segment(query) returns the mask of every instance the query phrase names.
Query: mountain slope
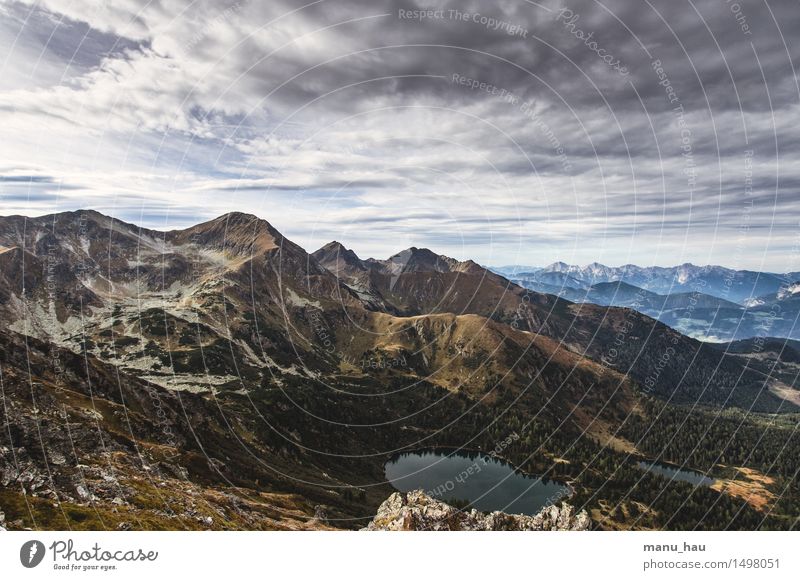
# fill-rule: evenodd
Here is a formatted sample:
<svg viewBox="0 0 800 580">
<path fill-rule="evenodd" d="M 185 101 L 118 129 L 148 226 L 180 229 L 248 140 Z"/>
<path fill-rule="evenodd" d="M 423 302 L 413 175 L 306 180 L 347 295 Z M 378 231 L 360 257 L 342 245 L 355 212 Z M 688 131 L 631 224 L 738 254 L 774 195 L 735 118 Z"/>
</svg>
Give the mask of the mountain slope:
<svg viewBox="0 0 800 580">
<path fill-rule="evenodd" d="M 574 352 L 588 357 L 610 369 L 629 375 L 649 392 L 674 402 L 733 405 L 765 411 L 792 410 L 795 406 L 770 393 L 760 374 L 749 369 L 746 361 L 728 356 L 712 347 L 687 337 L 645 315 L 628 309 L 575 303 L 553 296 L 531 292 L 473 263 L 462 263 L 448 258 L 436 257 L 413 248 L 401 254 L 413 267 L 392 267 L 392 259 L 382 262 L 372 260 L 380 274 L 374 279 L 383 299 L 406 316 L 418 316 L 442 311 L 479 315 L 521 330 L 550 337 Z M 673 299 L 677 304 L 688 299 L 684 295 Z M 623 286 L 629 293 L 633 287 Z"/>
<path fill-rule="evenodd" d="M 251 480 L 254 465 L 234 453 L 237 444 L 221 426 L 219 406 L 195 394 L 177 394 L 124 373 L 90 356 L 84 357 L 29 337 L 0 332 L 0 374 L 2 382 L 4 432 L 0 449 L 0 505 L 11 528 L 90 529 L 325 529 L 324 523 L 314 518 L 314 504 L 304 497 L 270 488 L 276 484 L 285 490 L 287 486 L 265 468 Z M 284 462 L 267 441 L 249 442 L 277 466 Z M 321 496 L 309 488 L 305 497 Z M 211 458 L 228 456 L 227 464 Z"/>
<path fill-rule="evenodd" d="M 68 287 L 86 296 L 57 298 L 21 295 L 20 281 L 15 279 L 15 310 L 4 304 L 8 328 L 52 340 L 77 352 L 85 350 L 160 385 L 193 390 L 241 389 L 270 379 L 299 373 L 313 381 L 320 375 L 358 366 L 369 359 L 374 328 L 390 327 L 378 315 L 408 317 L 447 314 L 480 316 L 517 330 L 548 337 L 575 353 L 587 356 L 609 370 L 627 374 L 650 392 L 672 401 L 729 404 L 763 410 L 785 409 L 785 402 L 768 393 L 759 374 L 750 371 L 742 360 L 706 347 L 645 316 L 625 309 L 573 303 L 552 296 L 531 292 L 471 262 L 461 262 L 413 247 L 386 260 L 361 260 L 339 247 L 329 247 L 319 258 L 343 260 L 338 277 L 263 220 L 244 214 L 232 213 L 185 230 L 159 233 L 122 223 L 93 212 L 76 212 L 27 220 L 16 217 L 0 219 L 0 246 L 19 248 L 17 262 L 28 253 L 39 259 L 55 260 Z M 68 305 L 60 315 L 57 305 Z"/>
<path fill-rule="evenodd" d="M 504 451 L 520 468 L 572 482 L 581 501 L 593 502 L 600 520 L 610 511 L 597 503 L 608 486 L 629 489 L 634 472 L 616 469 L 621 458 L 640 456 L 636 442 L 622 435 L 626 423 L 646 424 L 649 394 L 680 403 L 724 404 L 769 411 L 793 409 L 779 394 L 759 391 L 766 381 L 762 369 L 748 370 L 751 359 L 701 345 L 630 309 L 581 304 L 529 291 L 478 266 L 413 247 L 387 260 L 362 260 L 336 243 L 310 255 L 259 218 L 235 212 L 181 231 L 159 232 L 143 229 L 89 211 L 36 218 L 1 218 L 0 341 L 8 354 L 0 363 L 10 407 L 3 419 L 12 429 L 3 435 L 2 509 L 33 528 L 22 494 L 41 494 L 34 515 L 52 521 L 72 522 L 49 507 L 56 496 L 82 515 L 91 510 L 93 492 L 112 513 L 120 505 L 102 483 L 109 474 L 93 462 L 89 487 L 76 488 L 80 467 L 95 455 L 123 473 L 130 512 L 148 517 L 135 527 L 169 527 L 170 510 L 156 507 L 147 477 L 173 493 L 174 512 L 193 518 L 184 526 L 237 527 L 300 527 L 321 525 L 326 511 L 328 526 L 359 528 L 390 492 L 382 465 L 394 452 L 423 446 L 466 447 L 489 451 L 514 433 L 519 444 Z M 58 413 L 66 413 L 84 440 L 47 485 L 48 448 L 67 453 Z M 200 493 L 216 516 L 189 500 Z M 108 440 L 116 443 L 109 457 L 96 443 Z M 98 518 L 86 516 L 86 527 L 103 527 Z M 47 428 L 37 443 L 37 420 Z M 164 441 L 164 426 L 176 435 Z M 89 437 L 93 422 L 101 435 Z M 126 522 L 108 515 L 114 526 Z M 661 521 L 655 512 L 647 525 Z"/>
</svg>

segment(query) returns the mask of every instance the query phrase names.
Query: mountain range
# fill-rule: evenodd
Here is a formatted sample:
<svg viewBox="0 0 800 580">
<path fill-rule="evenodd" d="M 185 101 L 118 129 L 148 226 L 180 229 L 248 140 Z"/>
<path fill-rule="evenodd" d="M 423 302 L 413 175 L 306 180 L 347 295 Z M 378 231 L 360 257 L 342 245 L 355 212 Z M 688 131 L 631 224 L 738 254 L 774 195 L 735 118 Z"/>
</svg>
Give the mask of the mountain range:
<svg viewBox="0 0 800 580">
<path fill-rule="evenodd" d="M 598 283 L 623 282 L 660 294 L 672 294 L 678 292 L 699 292 L 741 304 L 763 295 L 775 294 L 782 288 L 800 280 L 800 272 L 774 273 L 732 269 L 713 265 L 699 266 L 688 263 L 672 267 L 645 267 L 629 264 L 618 267 L 610 267 L 595 262 L 584 266 L 570 265 L 563 262 L 556 262 L 542 268 L 519 266 L 506 266 L 494 269 L 498 272 L 511 278 L 530 278 L 550 285 L 581 289 Z"/>
<path fill-rule="evenodd" d="M 665 323 L 684 334 L 703 341 L 722 342 L 769 336 L 796 339 L 800 338 L 800 327 L 797 323 L 800 313 L 800 272 L 777 274 L 727 269 L 719 266 L 697 266 L 686 264 L 672 268 L 635 266 L 609 267 L 596 263 L 581 267 L 558 262 L 541 269 L 534 269 L 510 266 L 495 269 L 523 287 L 539 292 L 557 295 L 571 301 L 632 308 Z"/>
<path fill-rule="evenodd" d="M 337 241 L 309 254 L 259 217 L 235 212 L 183 230 L 154 231 L 87 210 L 39 217 L 0 217 L 0 330 L 5 442 L 0 449 L 0 505 L 12 527 L 308 529 L 361 527 L 392 491 L 382 465 L 396 452 L 434 446 L 490 450 L 513 432 L 521 442 L 503 453 L 518 469 L 570 481 L 573 501 L 588 510 L 596 526 L 650 528 L 664 525 L 685 489 L 671 483 L 656 497 L 651 491 L 665 483 L 638 471 L 635 462 L 654 455 L 643 427 L 684 409 L 708 429 L 703 438 L 745 415 L 743 433 L 771 417 L 779 440 L 800 408 L 794 382 L 800 363 L 774 339 L 769 350 L 759 342 L 718 345 L 698 341 L 640 311 L 617 306 L 617 297 L 637 291 L 622 281 L 583 287 L 597 302 L 535 291 L 471 261 L 458 261 L 415 246 L 386 259 L 362 259 Z M 746 529 L 765 516 L 763 497 L 778 497 L 771 488 L 745 496 L 740 479 L 761 490 L 765 476 L 778 488 L 785 480 L 722 448 L 712 464 L 727 488 L 693 491 L 681 524 L 714 526 L 725 518 Z M 650 310 L 686 308 L 688 297 L 647 292 Z M 661 459 L 699 464 L 707 458 L 686 459 L 680 436 Z M 789 508 L 772 502 L 769 523 L 780 527 Z M 737 305 L 709 294 L 702 307 L 721 310 Z M 559 268 L 540 272 L 579 280 L 580 273 Z M 716 519 L 703 516 L 703 504 L 721 505 Z M 783 460 L 781 475 L 795 464 Z M 645 482 L 631 492 L 635 478 Z"/>
</svg>

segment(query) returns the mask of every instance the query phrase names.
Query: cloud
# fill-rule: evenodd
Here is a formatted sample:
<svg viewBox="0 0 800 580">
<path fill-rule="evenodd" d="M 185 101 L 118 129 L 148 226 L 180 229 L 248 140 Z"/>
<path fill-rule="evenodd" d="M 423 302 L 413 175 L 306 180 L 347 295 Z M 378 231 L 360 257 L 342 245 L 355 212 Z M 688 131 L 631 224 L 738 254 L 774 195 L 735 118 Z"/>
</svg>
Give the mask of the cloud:
<svg viewBox="0 0 800 580">
<path fill-rule="evenodd" d="M 800 24 L 800 14 L 790 0 L 738 7 L 714 0 L 682 4 L 628 0 L 523 2 L 275 1 L 120 2 L 43 0 L 1 4 L 10 24 L 0 27 L 0 46 L 8 47 L 7 77 L 0 87 L 0 151 L 6 165 L 22 177 L 32 164 L 53 182 L 17 183 L 27 191 L 10 191 L 13 182 L 0 180 L 6 207 L 41 213 L 81 203 L 142 217 L 150 226 L 170 227 L 170 219 L 157 217 L 171 207 L 181 224 L 234 209 L 262 212 L 277 227 L 310 249 L 336 236 L 366 255 L 387 255 L 406 242 L 485 262 L 605 261 L 611 263 L 727 262 L 733 247 L 747 246 L 741 266 L 780 268 L 797 230 L 800 139 L 796 135 L 800 89 L 793 68 L 800 46 L 785 41 Z M 54 190 L 56 183 L 82 184 L 75 189 Z"/>
</svg>

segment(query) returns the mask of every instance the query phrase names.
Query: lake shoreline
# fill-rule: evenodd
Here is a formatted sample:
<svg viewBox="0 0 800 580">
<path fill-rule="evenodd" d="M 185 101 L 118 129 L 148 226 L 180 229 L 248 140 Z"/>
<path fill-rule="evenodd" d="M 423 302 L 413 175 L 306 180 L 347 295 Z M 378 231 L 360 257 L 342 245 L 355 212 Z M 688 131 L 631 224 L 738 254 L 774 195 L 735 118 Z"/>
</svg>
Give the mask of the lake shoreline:
<svg viewBox="0 0 800 580">
<path fill-rule="evenodd" d="M 484 512 L 497 511 L 535 515 L 545 508 L 572 497 L 577 492 L 572 483 L 524 471 L 498 454 L 487 453 L 482 450 L 436 446 L 429 446 L 392 454 L 384 465 L 386 481 L 397 491 L 404 492 L 420 489 L 446 503 L 463 504 Z"/>
</svg>

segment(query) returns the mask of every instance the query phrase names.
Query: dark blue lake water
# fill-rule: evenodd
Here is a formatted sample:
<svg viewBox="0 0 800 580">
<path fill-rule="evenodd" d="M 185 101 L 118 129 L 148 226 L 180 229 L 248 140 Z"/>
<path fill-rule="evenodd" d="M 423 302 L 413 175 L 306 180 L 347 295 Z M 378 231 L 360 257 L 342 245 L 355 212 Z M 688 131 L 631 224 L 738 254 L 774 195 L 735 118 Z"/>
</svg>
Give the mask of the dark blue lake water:
<svg viewBox="0 0 800 580">
<path fill-rule="evenodd" d="M 453 452 L 431 450 L 400 454 L 385 464 L 386 479 L 399 491 L 424 490 L 433 497 L 442 501 L 469 502 L 469 507 L 486 512 L 497 510 L 513 514 L 535 515 L 544 507 L 552 503 L 557 503 L 569 496 L 571 489 L 566 485 L 556 481 L 529 476 L 516 471 L 510 464 L 487 455 L 475 453 Z"/>
<path fill-rule="evenodd" d="M 636 465 L 641 469 L 662 477 L 676 481 L 682 481 L 707 487 L 714 483 L 715 479 L 708 477 L 701 473 L 694 471 L 680 468 L 670 465 L 657 462 L 639 461 Z"/>
</svg>

